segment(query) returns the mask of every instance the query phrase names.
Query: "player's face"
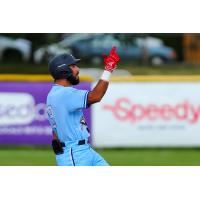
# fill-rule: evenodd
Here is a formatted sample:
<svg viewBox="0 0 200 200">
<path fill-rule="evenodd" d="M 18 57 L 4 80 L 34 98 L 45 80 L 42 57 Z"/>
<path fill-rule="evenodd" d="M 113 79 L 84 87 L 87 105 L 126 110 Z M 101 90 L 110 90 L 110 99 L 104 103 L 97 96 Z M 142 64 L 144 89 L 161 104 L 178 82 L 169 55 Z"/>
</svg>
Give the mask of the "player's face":
<svg viewBox="0 0 200 200">
<path fill-rule="evenodd" d="M 80 71 L 77 65 L 72 65 L 68 66 L 71 68 L 73 74 L 73 78 L 70 79 L 70 81 L 72 85 L 75 85 L 79 84 L 80 80 L 79 79 L 79 71 Z"/>
</svg>

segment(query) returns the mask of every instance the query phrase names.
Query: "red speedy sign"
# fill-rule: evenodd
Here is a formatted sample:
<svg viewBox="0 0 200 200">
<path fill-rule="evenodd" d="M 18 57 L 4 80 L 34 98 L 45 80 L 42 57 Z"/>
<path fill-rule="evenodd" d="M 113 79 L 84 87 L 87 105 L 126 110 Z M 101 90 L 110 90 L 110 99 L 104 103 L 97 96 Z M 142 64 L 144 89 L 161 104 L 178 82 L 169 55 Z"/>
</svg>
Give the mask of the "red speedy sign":
<svg viewBox="0 0 200 200">
<path fill-rule="evenodd" d="M 104 110 L 112 112 L 113 115 L 117 120 L 122 121 L 127 121 L 135 123 L 138 122 L 145 120 L 148 120 L 152 122 L 157 120 L 170 121 L 174 120 L 187 122 L 187 123 L 191 124 L 195 124 L 199 121 L 200 115 L 200 105 L 196 106 L 191 103 L 187 100 L 182 101 L 174 104 L 166 103 L 160 105 L 156 103 L 144 104 L 137 103 L 126 97 L 123 97 L 116 99 L 116 101 L 111 104 L 105 104 L 102 106 Z"/>
</svg>

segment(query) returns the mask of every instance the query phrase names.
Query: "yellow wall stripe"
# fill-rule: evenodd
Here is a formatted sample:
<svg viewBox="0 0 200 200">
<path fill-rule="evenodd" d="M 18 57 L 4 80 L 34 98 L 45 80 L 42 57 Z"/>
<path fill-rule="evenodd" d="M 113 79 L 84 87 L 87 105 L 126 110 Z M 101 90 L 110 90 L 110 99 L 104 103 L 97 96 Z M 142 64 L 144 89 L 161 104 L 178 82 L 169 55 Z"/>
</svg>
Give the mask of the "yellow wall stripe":
<svg viewBox="0 0 200 200">
<path fill-rule="evenodd" d="M 116 82 L 200 82 L 200 75 L 136 75 L 134 76 L 113 76 L 111 77 L 111 81 Z M 50 75 L 39 75 L 21 74 L 0 74 L 0 81 L 21 81 L 36 82 L 40 81 L 45 82 L 53 81 L 53 80 Z M 87 81 L 92 82 L 94 79 L 90 76 L 80 76 L 80 80 L 83 81 Z"/>
<path fill-rule="evenodd" d="M 200 75 L 166 75 L 149 75 L 143 76 L 137 75 L 135 76 L 129 76 L 113 77 L 112 76 L 111 81 L 116 82 L 200 82 Z"/>
<path fill-rule="evenodd" d="M 40 81 L 45 82 L 53 81 L 52 77 L 49 75 L 38 75 L 22 74 L 1 74 L 0 77 L 0 81 L 21 81 L 36 82 Z M 93 80 L 91 76 L 80 76 L 80 80 L 83 81 L 87 81 L 92 82 Z"/>
</svg>

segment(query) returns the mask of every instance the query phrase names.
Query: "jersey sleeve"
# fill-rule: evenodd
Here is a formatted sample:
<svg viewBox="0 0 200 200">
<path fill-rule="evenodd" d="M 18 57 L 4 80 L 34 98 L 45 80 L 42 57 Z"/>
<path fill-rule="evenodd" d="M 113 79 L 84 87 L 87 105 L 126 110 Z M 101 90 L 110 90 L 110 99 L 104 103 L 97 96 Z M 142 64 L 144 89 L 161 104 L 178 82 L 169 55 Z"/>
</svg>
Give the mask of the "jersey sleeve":
<svg viewBox="0 0 200 200">
<path fill-rule="evenodd" d="M 74 89 L 70 92 L 71 93 L 67 95 L 66 100 L 66 104 L 67 108 L 69 111 L 73 111 L 78 109 L 87 108 L 88 106 L 87 102 L 88 96 L 89 91 L 87 90 L 82 90 Z"/>
</svg>

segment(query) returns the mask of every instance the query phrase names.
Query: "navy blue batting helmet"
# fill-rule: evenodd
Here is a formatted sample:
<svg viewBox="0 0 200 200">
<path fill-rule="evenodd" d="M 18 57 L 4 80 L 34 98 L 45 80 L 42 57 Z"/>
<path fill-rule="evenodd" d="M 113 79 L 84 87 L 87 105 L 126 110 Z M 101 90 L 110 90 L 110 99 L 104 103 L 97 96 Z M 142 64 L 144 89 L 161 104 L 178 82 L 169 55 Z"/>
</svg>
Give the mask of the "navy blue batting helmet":
<svg viewBox="0 0 200 200">
<path fill-rule="evenodd" d="M 56 79 L 66 79 L 72 75 L 72 71 L 69 66 L 70 65 L 76 64 L 80 59 L 77 59 L 75 58 L 71 55 L 65 53 L 65 54 L 58 55 L 54 57 L 54 58 L 50 60 L 48 67 L 49 67 L 49 71 L 53 78 Z"/>
</svg>

